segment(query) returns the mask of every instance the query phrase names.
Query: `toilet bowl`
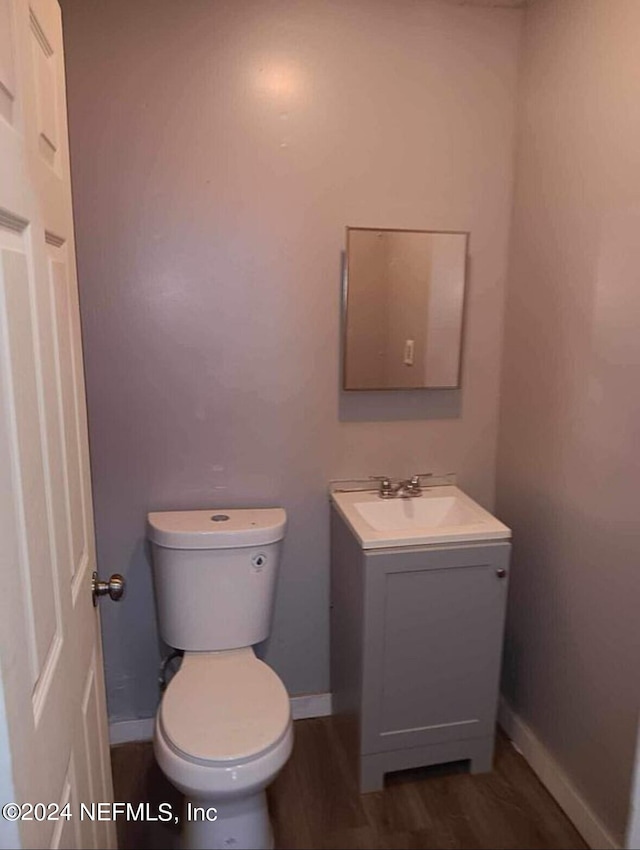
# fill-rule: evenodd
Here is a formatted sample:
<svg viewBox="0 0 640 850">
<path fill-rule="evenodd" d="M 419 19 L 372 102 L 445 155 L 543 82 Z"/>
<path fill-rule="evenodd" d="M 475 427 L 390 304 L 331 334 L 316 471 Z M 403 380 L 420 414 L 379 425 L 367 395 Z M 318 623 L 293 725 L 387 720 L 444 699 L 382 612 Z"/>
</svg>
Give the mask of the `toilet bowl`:
<svg viewBox="0 0 640 850">
<path fill-rule="evenodd" d="M 289 758 L 294 742 L 288 695 L 280 680 L 268 666 L 256 658 L 251 648 L 218 652 L 186 654 L 179 672 L 173 678 L 162 701 L 156 720 L 154 750 L 158 764 L 168 778 L 185 796 L 191 807 L 183 812 L 183 842 L 187 847 L 228 848 L 262 848 L 273 844 L 266 804 L 265 789 Z"/>
<path fill-rule="evenodd" d="M 150 513 L 148 520 L 153 553 L 154 577 L 161 635 L 173 646 L 185 650 L 182 665 L 167 687 L 155 718 L 154 751 L 158 764 L 171 783 L 186 796 L 181 823 L 184 850 L 214 850 L 232 848 L 266 850 L 274 846 L 264 790 L 288 760 L 293 747 L 293 731 L 288 693 L 275 672 L 255 655 L 252 646 L 268 635 L 280 549 L 286 519 L 283 509 Z"/>
</svg>

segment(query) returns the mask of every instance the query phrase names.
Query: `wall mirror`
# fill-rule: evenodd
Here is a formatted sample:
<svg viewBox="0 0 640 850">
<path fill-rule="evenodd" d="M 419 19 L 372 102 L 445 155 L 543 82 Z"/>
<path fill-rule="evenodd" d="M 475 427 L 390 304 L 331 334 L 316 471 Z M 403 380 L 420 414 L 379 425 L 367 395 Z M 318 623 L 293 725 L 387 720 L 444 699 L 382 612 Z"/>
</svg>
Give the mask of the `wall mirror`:
<svg viewBox="0 0 640 850">
<path fill-rule="evenodd" d="M 344 300 L 343 385 L 344 390 L 373 390 L 459 387 L 468 233 L 360 228 L 348 227 Z"/>
</svg>

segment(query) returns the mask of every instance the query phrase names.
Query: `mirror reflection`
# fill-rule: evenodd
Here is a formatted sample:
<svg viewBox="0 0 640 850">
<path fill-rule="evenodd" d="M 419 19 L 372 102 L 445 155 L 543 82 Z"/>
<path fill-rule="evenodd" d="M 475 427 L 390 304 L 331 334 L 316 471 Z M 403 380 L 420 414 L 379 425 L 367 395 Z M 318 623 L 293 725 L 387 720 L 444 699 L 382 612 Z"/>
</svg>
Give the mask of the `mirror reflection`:
<svg viewBox="0 0 640 850">
<path fill-rule="evenodd" d="M 468 233 L 357 228 L 347 228 L 347 275 L 344 334 L 343 386 L 345 390 L 452 388 L 459 386 L 461 345 Z"/>
</svg>

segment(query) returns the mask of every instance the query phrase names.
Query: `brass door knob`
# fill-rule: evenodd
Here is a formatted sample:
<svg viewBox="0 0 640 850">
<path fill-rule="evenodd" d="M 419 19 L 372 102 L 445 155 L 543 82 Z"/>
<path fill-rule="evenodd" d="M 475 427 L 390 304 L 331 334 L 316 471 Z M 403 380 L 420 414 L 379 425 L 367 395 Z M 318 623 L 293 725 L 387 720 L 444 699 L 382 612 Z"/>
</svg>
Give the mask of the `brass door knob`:
<svg viewBox="0 0 640 850">
<path fill-rule="evenodd" d="M 97 572 L 94 571 L 92 575 L 92 595 L 94 607 L 97 606 L 98 598 L 107 595 L 114 601 L 118 601 L 123 597 L 125 590 L 125 581 L 122 575 L 116 573 L 112 575 L 108 581 L 103 581 L 99 580 Z"/>
</svg>

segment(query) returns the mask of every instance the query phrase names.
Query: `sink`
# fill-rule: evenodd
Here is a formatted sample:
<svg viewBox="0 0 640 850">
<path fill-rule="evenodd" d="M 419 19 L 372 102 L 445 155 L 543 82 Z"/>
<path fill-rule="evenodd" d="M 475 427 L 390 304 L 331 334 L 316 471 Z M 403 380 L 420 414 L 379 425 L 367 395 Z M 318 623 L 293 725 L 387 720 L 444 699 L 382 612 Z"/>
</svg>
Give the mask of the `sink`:
<svg viewBox="0 0 640 850">
<path fill-rule="evenodd" d="M 363 501 L 354 502 L 354 508 L 372 528 L 378 531 L 390 531 L 421 528 L 438 528 L 467 525 L 478 521 L 476 512 L 455 495 L 429 497 L 420 497 L 407 499 L 397 498 L 393 500 Z"/>
<path fill-rule="evenodd" d="M 426 488 L 421 496 L 405 499 L 398 497 L 384 501 L 374 491 L 332 492 L 332 501 L 339 512 L 347 522 L 359 540 L 363 548 L 377 548 L 486 540 L 507 539 L 511 537 L 511 530 L 454 485 Z"/>
</svg>

